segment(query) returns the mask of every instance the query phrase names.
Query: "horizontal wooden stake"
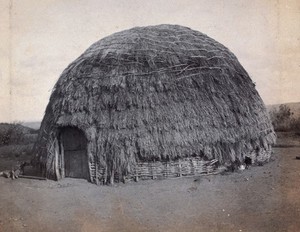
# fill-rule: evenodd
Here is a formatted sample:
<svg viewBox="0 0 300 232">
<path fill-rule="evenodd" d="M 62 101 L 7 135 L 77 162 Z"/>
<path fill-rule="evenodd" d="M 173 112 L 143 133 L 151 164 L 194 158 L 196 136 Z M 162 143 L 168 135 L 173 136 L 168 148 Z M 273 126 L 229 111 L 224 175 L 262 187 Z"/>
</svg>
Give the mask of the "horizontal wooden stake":
<svg viewBox="0 0 300 232">
<path fill-rule="evenodd" d="M 47 180 L 47 179 L 43 177 L 32 176 L 22 175 L 17 176 L 20 178 L 32 179 L 43 180 Z"/>
</svg>

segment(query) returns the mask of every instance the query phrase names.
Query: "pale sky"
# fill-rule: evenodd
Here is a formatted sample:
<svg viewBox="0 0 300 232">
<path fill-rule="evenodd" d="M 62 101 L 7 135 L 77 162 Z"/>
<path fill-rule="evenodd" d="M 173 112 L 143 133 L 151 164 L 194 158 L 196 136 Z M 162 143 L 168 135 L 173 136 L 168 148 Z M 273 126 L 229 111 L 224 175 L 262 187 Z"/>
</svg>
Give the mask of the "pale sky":
<svg viewBox="0 0 300 232">
<path fill-rule="evenodd" d="M 273 104 L 291 102 L 300 102 L 300 0 L 294 0 L 158 0 L 42 0 L 0 0 L 0 110 L 0 122 L 7 121 L 33 121 L 42 119 L 47 104 L 53 87 L 63 70 L 92 44 L 98 40 L 115 32 L 134 27 L 161 24 L 177 24 L 189 27 L 204 33 L 228 47 L 237 57 L 255 83 L 258 91 L 266 104 Z"/>
</svg>

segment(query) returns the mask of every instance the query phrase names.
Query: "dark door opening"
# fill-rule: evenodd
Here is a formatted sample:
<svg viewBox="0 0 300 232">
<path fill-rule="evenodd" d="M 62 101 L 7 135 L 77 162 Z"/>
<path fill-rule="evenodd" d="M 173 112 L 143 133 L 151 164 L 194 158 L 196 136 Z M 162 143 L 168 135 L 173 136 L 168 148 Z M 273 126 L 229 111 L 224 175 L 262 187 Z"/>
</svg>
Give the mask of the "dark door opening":
<svg viewBox="0 0 300 232">
<path fill-rule="evenodd" d="M 64 152 L 64 169 L 65 177 L 88 179 L 88 170 L 87 147 L 87 141 L 82 131 L 74 127 L 67 127 L 62 129 L 61 134 L 61 139 L 62 145 Z"/>
</svg>

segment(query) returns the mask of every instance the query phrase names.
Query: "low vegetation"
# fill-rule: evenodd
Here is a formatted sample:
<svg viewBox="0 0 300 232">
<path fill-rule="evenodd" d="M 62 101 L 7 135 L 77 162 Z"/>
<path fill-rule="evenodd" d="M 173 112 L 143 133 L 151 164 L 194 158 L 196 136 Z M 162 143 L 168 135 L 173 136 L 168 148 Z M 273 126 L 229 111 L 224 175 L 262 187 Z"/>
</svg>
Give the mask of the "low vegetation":
<svg viewBox="0 0 300 232">
<path fill-rule="evenodd" d="M 300 117 L 295 115 L 290 108 L 290 107 L 284 104 L 281 104 L 278 108 L 274 108 L 270 110 L 269 114 L 273 125 L 276 132 L 293 132 L 300 133 Z"/>
<path fill-rule="evenodd" d="M 4 169 L 10 169 L 16 162 L 20 162 L 27 161 L 31 160 L 32 156 L 31 152 L 37 137 L 38 131 L 28 127 L 22 126 L 20 122 L 15 122 L 13 123 L 0 123 L 0 156 L 1 160 L 0 165 L 0 171 Z"/>
</svg>

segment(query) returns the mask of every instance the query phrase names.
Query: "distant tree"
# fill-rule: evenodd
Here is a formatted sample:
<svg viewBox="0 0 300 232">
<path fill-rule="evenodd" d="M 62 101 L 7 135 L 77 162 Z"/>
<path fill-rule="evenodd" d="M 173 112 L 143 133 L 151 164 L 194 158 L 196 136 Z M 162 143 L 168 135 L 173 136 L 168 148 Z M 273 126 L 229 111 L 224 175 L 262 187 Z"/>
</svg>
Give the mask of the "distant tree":
<svg viewBox="0 0 300 232">
<path fill-rule="evenodd" d="M 300 117 L 299 117 L 295 119 L 294 119 L 292 124 L 292 128 L 295 132 L 300 133 Z"/>
<path fill-rule="evenodd" d="M 279 110 L 275 109 L 271 110 L 270 115 L 271 120 L 275 130 L 280 131 L 288 131 L 292 129 L 293 128 L 291 128 L 294 123 L 293 112 L 291 112 L 291 110 L 287 105 L 283 104 L 281 104 L 278 109 Z"/>
<path fill-rule="evenodd" d="M 17 144 L 23 142 L 24 138 L 24 132 L 23 130 L 20 122 L 12 122 L 14 123 L 9 123 L 1 124 L 0 135 L 0 145 L 2 145 Z"/>
</svg>

